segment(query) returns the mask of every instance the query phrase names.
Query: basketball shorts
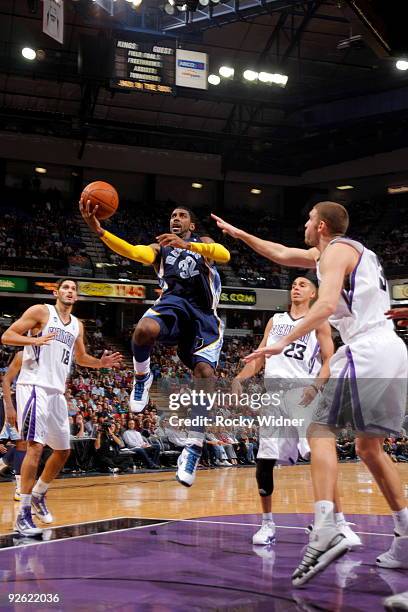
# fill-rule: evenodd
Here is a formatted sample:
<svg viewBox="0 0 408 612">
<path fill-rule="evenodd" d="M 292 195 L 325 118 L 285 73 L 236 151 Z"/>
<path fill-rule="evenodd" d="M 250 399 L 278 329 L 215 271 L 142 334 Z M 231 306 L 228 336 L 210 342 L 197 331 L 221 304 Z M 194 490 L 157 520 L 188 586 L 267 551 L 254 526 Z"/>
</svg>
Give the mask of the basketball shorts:
<svg viewBox="0 0 408 612">
<path fill-rule="evenodd" d="M 16 392 L 18 428 L 23 440 L 32 441 L 50 446 L 54 450 L 68 450 L 70 446 L 70 432 L 67 403 L 63 394 L 37 385 L 17 384 Z"/>
<path fill-rule="evenodd" d="M 158 341 L 168 345 L 178 345 L 177 353 L 180 359 L 188 368 L 193 369 L 198 362 L 206 362 L 215 368 L 218 363 L 223 341 L 223 324 L 214 311 L 204 311 L 185 299 L 174 295 L 165 295 L 142 315 L 153 319 L 159 323 L 161 330 Z"/>
<path fill-rule="evenodd" d="M 314 411 L 316 400 L 307 406 L 300 405 L 303 394 L 303 387 L 296 387 L 289 390 L 280 392 L 280 404 L 276 406 L 272 405 L 265 408 L 260 416 L 264 418 L 260 423 L 260 438 L 257 458 L 274 459 L 280 464 L 295 464 L 299 455 L 306 460 L 310 457 L 310 448 L 306 437 L 306 433 Z"/>
<path fill-rule="evenodd" d="M 322 393 L 313 417 L 313 422 L 329 426 L 333 430 L 350 425 L 355 432 L 384 437 L 391 435 L 398 435 L 401 431 L 403 422 L 407 409 L 407 382 L 408 370 L 407 349 L 402 340 L 393 332 L 370 333 L 347 345 L 340 347 L 330 361 L 331 376 Z"/>
</svg>

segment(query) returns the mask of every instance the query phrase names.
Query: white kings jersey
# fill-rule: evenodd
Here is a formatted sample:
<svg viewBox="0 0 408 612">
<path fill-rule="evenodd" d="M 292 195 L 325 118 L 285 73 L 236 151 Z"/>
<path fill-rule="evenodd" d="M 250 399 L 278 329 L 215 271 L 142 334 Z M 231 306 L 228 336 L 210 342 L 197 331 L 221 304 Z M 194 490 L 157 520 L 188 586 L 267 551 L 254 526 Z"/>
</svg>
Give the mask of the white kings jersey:
<svg viewBox="0 0 408 612">
<path fill-rule="evenodd" d="M 289 345 L 278 355 L 266 358 L 264 374 L 265 378 L 279 378 L 283 379 L 300 378 L 306 379 L 316 377 L 321 367 L 319 356 L 320 350 L 315 331 L 311 331 Z M 303 318 L 295 319 L 287 312 L 285 313 L 278 313 L 273 316 L 273 323 L 267 339 L 266 345 L 271 346 L 293 331 L 296 326 Z"/>
<path fill-rule="evenodd" d="M 65 393 L 66 380 L 69 374 L 73 357 L 75 342 L 79 334 L 79 320 L 71 314 L 69 323 L 65 325 L 61 320 L 54 305 L 45 304 L 49 311 L 49 319 L 39 335 L 55 333 L 55 337 L 48 345 L 38 346 L 29 345 L 24 347 L 22 365 L 17 384 L 28 384 L 46 388 L 61 393 Z"/>
<path fill-rule="evenodd" d="M 351 245 L 360 255 L 359 261 L 350 276 L 346 278 L 346 285 L 342 290 L 335 312 L 329 318 L 330 324 L 337 329 L 344 343 L 348 344 L 363 334 L 372 331 L 394 331 L 393 321 L 387 319 L 383 313 L 391 308 L 387 283 L 383 270 L 376 254 L 358 242 L 345 237 L 339 237 L 332 240 L 329 244 L 342 243 Z M 317 276 L 320 282 L 319 265 L 317 262 Z"/>
</svg>

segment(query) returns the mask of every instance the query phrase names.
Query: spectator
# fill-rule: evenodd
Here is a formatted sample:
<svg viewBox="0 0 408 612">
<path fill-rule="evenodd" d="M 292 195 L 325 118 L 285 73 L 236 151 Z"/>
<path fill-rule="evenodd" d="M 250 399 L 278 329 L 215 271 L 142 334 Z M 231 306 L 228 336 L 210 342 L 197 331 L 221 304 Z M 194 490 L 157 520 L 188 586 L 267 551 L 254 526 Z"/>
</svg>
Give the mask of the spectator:
<svg viewBox="0 0 408 612">
<path fill-rule="evenodd" d="M 160 450 L 148 443 L 139 432 L 135 430 L 135 422 L 133 419 L 129 419 L 128 426 L 128 430 L 123 435 L 123 440 L 127 448 L 133 452 L 135 456 L 140 457 L 150 469 L 157 469 L 160 467 L 159 463 L 159 456 Z"/>
</svg>

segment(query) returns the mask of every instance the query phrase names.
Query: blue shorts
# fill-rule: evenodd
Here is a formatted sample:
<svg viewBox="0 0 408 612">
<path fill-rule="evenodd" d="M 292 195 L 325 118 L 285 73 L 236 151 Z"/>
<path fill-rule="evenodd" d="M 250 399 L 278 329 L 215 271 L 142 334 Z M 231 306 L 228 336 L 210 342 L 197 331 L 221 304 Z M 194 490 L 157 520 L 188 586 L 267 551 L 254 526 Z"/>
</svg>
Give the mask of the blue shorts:
<svg viewBox="0 0 408 612">
<path fill-rule="evenodd" d="M 214 369 L 217 365 L 223 342 L 223 324 L 214 311 L 204 311 L 182 297 L 171 295 L 160 298 L 152 307 L 147 310 L 143 316 L 156 320 L 160 325 L 161 331 L 157 341 L 169 345 L 178 345 L 177 353 L 180 359 L 188 368 L 193 369 L 197 363 L 202 362 L 209 363 Z"/>
</svg>

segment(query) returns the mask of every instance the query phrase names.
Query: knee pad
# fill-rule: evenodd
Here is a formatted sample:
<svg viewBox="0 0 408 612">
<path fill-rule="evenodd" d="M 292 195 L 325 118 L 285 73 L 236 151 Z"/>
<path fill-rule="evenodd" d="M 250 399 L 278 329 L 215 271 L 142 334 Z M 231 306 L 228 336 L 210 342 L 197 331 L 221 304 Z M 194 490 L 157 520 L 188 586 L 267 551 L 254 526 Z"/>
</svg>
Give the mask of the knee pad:
<svg viewBox="0 0 408 612">
<path fill-rule="evenodd" d="M 257 459 L 256 476 L 258 487 L 259 495 L 262 497 L 267 497 L 272 495 L 274 488 L 273 469 L 275 465 L 276 461 L 275 459 L 264 459 L 260 458 L 262 459 Z"/>
</svg>

